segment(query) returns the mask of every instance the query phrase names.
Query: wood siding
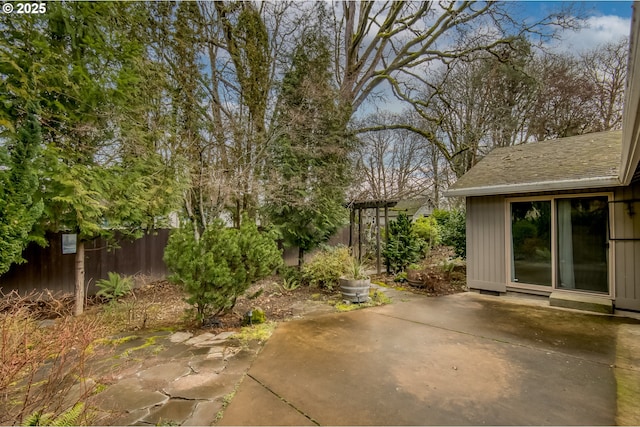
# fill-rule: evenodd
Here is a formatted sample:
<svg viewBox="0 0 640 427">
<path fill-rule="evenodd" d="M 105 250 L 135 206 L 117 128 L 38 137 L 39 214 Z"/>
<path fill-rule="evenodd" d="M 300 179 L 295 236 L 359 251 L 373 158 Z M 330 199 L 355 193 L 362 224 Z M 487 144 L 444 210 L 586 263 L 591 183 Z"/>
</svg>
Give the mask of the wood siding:
<svg viewBox="0 0 640 427">
<path fill-rule="evenodd" d="M 108 272 L 115 272 L 126 275 L 142 274 L 155 279 L 163 278 L 167 273 L 167 269 L 162 259 L 170 230 L 159 230 L 134 241 L 120 240 L 118 249 L 109 249 L 103 239 L 96 239 L 85 244 L 85 282 L 88 286 L 88 296 L 96 293 L 97 289 L 95 285 L 96 281 L 108 277 Z M 12 266 L 10 270 L 0 277 L 0 289 L 5 293 L 16 289 L 22 294 L 47 289 L 55 293 L 74 293 L 74 266 L 75 254 L 62 254 L 62 241 L 61 232 L 47 235 L 49 246 L 42 248 L 32 243 L 23 253 L 26 263 Z"/>
<path fill-rule="evenodd" d="M 640 310 L 640 240 L 631 240 L 640 238 L 640 183 L 636 183 L 630 186 L 616 189 L 614 193 L 612 239 L 625 239 L 610 241 L 614 246 L 615 295 L 615 302 L 616 308 L 623 309 Z M 621 202 L 630 199 L 630 203 Z"/>
<path fill-rule="evenodd" d="M 504 196 L 489 196 L 485 197 L 467 197 L 467 280 L 469 288 L 483 290 L 506 292 L 505 213 Z"/>
<path fill-rule="evenodd" d="M 507 280 L 506 275 L 506 222 L 505 199 L 501 196 L 467 197 L 467 279 L 469 288 L 505 292 Z M 631 186 L 605 190 L 615 192 L 612 205 L 611 234 L 614 260 L 609 265 L 613 269 L 615 306 L 619 309 L 640 310 L 640 183 L 635 183 Z M 584 190 L 588 193 L 596 191 Z M 598 188 L 598 193 L 604 190 Z M 541 193 L 542 196 L 550 193 Z"/>
</svg>

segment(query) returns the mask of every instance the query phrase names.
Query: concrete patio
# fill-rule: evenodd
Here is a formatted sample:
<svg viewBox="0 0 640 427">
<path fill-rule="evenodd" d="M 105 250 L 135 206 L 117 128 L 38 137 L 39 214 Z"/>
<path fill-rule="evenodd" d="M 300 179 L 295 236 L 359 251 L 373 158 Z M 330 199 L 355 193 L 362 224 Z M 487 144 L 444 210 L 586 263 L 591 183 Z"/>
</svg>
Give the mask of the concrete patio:
<svg viewBox="0 0 640 427">
<path fill-rule="evenodd" d="M 640 425 L 640 322 L 630 318 L 592 314 L 548 307 L 547 301 L 487 296 L 468 293 L 436 298 L 420 298 L 376 308 L 341 314 L 332 314 L 281 324 L 255 360 L 218 425 L 589 425 Z"/>
</svg>

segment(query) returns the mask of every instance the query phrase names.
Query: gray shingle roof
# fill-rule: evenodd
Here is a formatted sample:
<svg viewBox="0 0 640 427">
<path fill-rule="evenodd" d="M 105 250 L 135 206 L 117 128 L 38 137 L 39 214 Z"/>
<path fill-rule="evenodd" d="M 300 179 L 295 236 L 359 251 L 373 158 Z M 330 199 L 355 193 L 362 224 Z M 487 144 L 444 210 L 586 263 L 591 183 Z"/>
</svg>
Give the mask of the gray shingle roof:
<svg viewBox="0 0 640 427">
<path fill-rule="evenodd" d="M 595 188 L 620 185 L 618 177 L 621 158 L 622 131 L 608 131 L 510 147 L 496 148 L 456 182 L 447 192 L 449 196 L 460 196 L 502 194 L 564 189 Z"/>
</svg>

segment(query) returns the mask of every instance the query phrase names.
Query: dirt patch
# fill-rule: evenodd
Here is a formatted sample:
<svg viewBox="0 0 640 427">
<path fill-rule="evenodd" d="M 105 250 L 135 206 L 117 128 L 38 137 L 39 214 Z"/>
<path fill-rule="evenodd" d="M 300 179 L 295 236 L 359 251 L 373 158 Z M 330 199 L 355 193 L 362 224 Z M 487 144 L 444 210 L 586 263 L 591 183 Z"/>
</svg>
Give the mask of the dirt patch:
<svg viewBox="0 0 640 427">
<path fill-rule="evenodd" d="M 425 274 L 426 280 L 430 285 L 429 286 L 417 285 L 413 285 L 407 281 L 396 281 L 396 276 L 384 273 L 379 275 L 372 275 L 372 281 L 402 291 L 406 291 L 431 297 L 435 297 L 465 292 L 469 289 L 466 287 L 465 272 L 453 272 L 449 278 L 447 274 L 435 270 Z"/>
<path fill-rule="evenodd" d="M 340 294 L 338 293 L 307 286 L 301 286 L 294 290 L 289 291 L 282 288 L 281 281 L 277 276 L 254 284 L 243 296 L 239 298 L 232 312 L 222 317 L 221 321 L 229 327 L 240 327 L 246 312 L 259 306 L 265 313 L 267 320 L 278 321 L 287 320 L 302 314 L 298 308 L 310 301 L 329 306 L 340 300 Z"/>
<path fill-rule="evenodd" d="M 239 297 L 234 308 L 229 312 L 209 322 L 204 328 L 217 332 L 240 329 L 248 311 L 258 308 L 263 310 L 268 321 L 283 321 L 302 316 L 306 313 L 317 310 L 309 307 L 322 308 L 324 312 L 337 310 L 334 305 L 342 300 L 340 292 L 336 290 L 332 291 L 306 286 L 301 286 L 294 290 L 285 290 L 282 285 L 282 279 L 275 276 L 252 285 L 243 296 Z M 133 294 L 122 301 L 124 307 L 128 304 L 135 306 L 136 328 L 156 328 L 176 326 L 189 330 L 200 329 L 199 325 L 189 322 L 185 312 L 191 307 L 185 301 L 187 296 L 180 286 L 163 280 L 145 285 L 135 290 Z M 422 271 L 429 277 L 430 286 L 420 287 L 411 286 L 407 281 L 398 282 L 393 275 L 382 274 L 372 276 L 372 282 L 396 289 L 433 297 L 463 292 L 467 291 L 464 268 L 457 267 L 452 271 L 444 271 L 438 263 L 428 264 L 426 260 Z"/>
<path fill-rule="evenodd" d="M 431 250 L 430 254 L 418 264 L 413 266 L 405 273 L 394 275 L 385 273 L 372 276 L 372 281 L 377 282 L 396 289 L 434 297 L 464 292 L 468 290 L 466 283 L 466 264 L 463 260 L 456 258 L 453 249 L 449 247 L 439 247 Z"/>
<path fill-rule="evenodd" d="M 311 302 L 320 305 L 325 305 L 329 308 L 340 300 L 340 294 L 306 286 L 302 286 L 294 290 L 283 289 L 281 279 L 275 276 L 251 286 L 243 296 L 239 297 L 234 308 L 230 312 L 209 321 L 202 328 L 191 320 L 187 313 L 191 306 L 185 301 L 188 296 L 180 286 L 163 280 L 142 285 L 135 289 L 131 295 L 121 299 L 115 305 L 92 303 L 88 312 L 109 317 L 111 322 L 120 325 L 114 329 L 129 330 L 169 328 L 178 328 L 186 330 L 206 329 L 212 332 L 220 332 L 239 329 L 247 312 L 256 308 L 263 309 L 268 321 L 283 321 L 301 315 L 304 310 L 300 308 Z"/>
</svg>

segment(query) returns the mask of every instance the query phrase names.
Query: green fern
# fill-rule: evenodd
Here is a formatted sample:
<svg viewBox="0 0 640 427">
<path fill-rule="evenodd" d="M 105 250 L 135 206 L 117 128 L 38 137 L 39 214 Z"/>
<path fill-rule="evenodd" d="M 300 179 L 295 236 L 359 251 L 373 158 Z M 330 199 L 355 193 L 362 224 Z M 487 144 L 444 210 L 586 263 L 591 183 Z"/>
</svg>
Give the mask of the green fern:
<svg viewBox="0 0 640 427">
<path fill-rule="evenodd" d="M 102 279 L 97 282 L 96 286 L 101 289 L 95 295 L 98 296 L 103 297 L 111 301 L 124 296 L 131 292 L 133 287 L 133 283 L 130 277 L 124 277 L 114 272 L 108 272 L 108 279 Z"/>
<path fill-rule="evenodd" d="M 23 425 L 26 426 L 47 426 L 62 427 L 79 425 L 79 421 L 84 412 L 85 404 L 80 402 L 54 418 L 52 413 L 43 414 L 42 411 L 35 412 L 26 419 Z"/>
<path fill-rule="evenodd" d="M 80 418 L 84 413 L 85 407 L 85 403 L 79 402 L 69 409 L 54 419 L 50 424 L 52 426 L 61 427 L 68 426 L 72 426 L 79 425 Z"/>
<path fill-rule="evenodd" d="M 23 425 L 26 426 L 33 426 L 48 425 L 47 421 L 48 419 L 46 415 L 43 415 L 41 411 L 36 411 L 27 417 L 24 421 Z"/>
<path fill-rule="evenodd" d="M 286 276 L 283 280 L 282 288 L 287 291 L 291 291 L 295 290 L 300 287 L 300 281 L 296 278 L 286 278 Z"/>
</svg>

